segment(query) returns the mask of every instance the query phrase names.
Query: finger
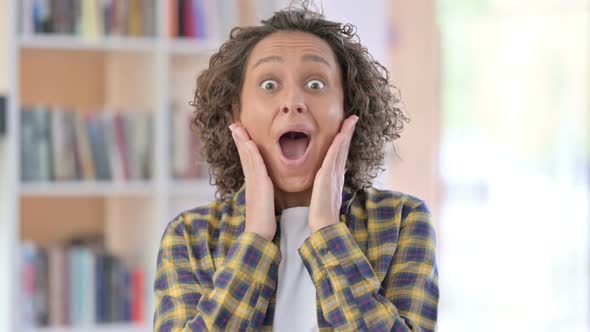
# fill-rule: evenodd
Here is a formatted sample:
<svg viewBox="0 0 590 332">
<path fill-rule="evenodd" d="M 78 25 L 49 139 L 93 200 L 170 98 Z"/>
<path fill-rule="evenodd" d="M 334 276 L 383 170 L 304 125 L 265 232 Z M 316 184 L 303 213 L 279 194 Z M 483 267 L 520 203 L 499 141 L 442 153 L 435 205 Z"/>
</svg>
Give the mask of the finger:
<svg viewBox="0 0 590 332">
<path fill-rule="evenodd" d="M 268 176 L 266 166 L 259 150 L 257 146 L 253 140 L 249 140 L 246 144 L 248 148 L 252 167 L 254 173 L 258 176 Z"/>
<path fill-rule="evenodd" d="M 321 168 L 326 168 L 334 171 L 335 169 L 337 157 L 345 137 L 340 131 L 334 138 L 327 152 L 323 162 Z"/>
<path fill-rule="evenodd" d="M 239 154 L 240 160 L 245 177 L 249 177 L 250 171 L 250 165 L 249 154 L 243 140 L 243 136 L 237 131 L 239 125 L 233 124 L 229 127 L 232 132 L 232 136 L 236 145 Z"/>
<path fill-rule="evenodd" d="M 351 128 L 354 124 L 358 118 L 356 115 L 351 115 L 344 121 L 338 134 L 334 138 L 325 156 L 322 164 L 322 168 L 329 167 L 333 171 L 337 170 L 336 166 L 340 163 L 338 163 L 339 155 L 342 155 L 343 146 L 349 138 L 347 137 L 351 131 Z"/>
<path fill-rule="evenodd" d="M 338 152 L 336 163 L 336 170 L 343 172 L 345 171 L 346 162 L 348 158 L 348 154 L 353 134 L 356 126 L 356 122 L 358 121 L 358 116 L 352 115 L 346 119 L 342 126 L 341 132 L 346 135 L 344 141 L 341 146 Z"/>
<path fill-rule="evenodd" d="M 236 130 L 237 129 L 237 125 L 235 124 L 231 124 L 233 125 L 230 125 L 231 134 L 235 144 L 239 154 L 241 163 L 244 164 L 247 162 L 246 157 L 247 159 L 246 152 L 245 150 L 244 152 L 244 147 L 242 141 L 242 139 Z"/>
<path fill-rule="evenodd" d="M 242 150 L 247 160 L 249 173 L 253 176 L 267 176 L 267 170 L 260 152 L 255 142 L 251 140 L 247 131 L 243 126 L 237 125 L 234 128 L 234 130 L 239 139 Z"/>
<path fill-rule="evenodd" d="M 244 127 L 240 124 L 234 123 L 234 131 L 236 132 L 243 142 L 247 142 L 247 141 L 251 140 L 251 139 L 245 127 Z"/>
<path fill-rule="evenodd" d="M 252 175 L 266 175 L 266 168 L 262 158 L 259 150 L 256 144 L 249 136 L 246 129 L 242 126 L 238 125 L 235 130 L 240 137 L 243 145 L 243 149 L 246 153 L 248 158 L 250 170 L 252 171 Z"/>
</svg>

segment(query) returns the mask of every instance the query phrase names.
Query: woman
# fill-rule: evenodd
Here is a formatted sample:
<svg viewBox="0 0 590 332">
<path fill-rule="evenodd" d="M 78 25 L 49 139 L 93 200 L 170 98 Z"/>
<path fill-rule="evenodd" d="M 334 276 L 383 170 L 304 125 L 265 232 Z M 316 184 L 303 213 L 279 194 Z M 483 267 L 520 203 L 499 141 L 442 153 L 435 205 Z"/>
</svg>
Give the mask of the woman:
<svg viewBox="0 0 590 332">
<path fill-rule="evenodd" d="M 158 258 L 155 286 L 156 308 L 154 320 L 156 331 L 435 331 L 439 293 L 435 249 L 435 234 L 428 207 L 420 199 L 400 193 L 375 189 L 369 185 L 383 164 L 384 144 L 398 138 L 406 119 L 398 107 L 400 100 L 392 93 L 388 73 L 358 41 L 354 27 L 327 20 L 304 5 L 302 9 L 290 9 L 278 12 L 259 26 L 233 29 L 230 38 L 210 60 L 209 67 L 198 77 L 193 122 L 204 143 L 204 153 L 218 190 L 216 202 L 182 213 L 169 224 L 163 236 Z"/>
</svg>

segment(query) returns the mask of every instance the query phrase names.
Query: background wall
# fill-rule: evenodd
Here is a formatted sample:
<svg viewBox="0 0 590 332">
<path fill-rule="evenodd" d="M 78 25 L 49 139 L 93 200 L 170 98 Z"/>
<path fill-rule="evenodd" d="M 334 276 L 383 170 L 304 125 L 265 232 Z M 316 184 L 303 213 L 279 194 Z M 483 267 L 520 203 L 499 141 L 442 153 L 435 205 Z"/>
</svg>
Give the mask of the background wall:
<svg viewBox="0 0 590 332">
<path fill-rule="evenodd" d="M 395 145 L 400 158 L 394 158 L 391 168 L 391 179 L 394 188 L 425 199 L 434 214 L 438 216 L 439 206 L 438 154 L 441 122 L 440 87 L 440 29 L 436 17 L 436 2 L 432 0 L 407 2 L 401 1 L 389 1 L 390 40 L 390 56 L 394 83 L 400 88 L 402 100 L 411 121 Z"/>
</svg>

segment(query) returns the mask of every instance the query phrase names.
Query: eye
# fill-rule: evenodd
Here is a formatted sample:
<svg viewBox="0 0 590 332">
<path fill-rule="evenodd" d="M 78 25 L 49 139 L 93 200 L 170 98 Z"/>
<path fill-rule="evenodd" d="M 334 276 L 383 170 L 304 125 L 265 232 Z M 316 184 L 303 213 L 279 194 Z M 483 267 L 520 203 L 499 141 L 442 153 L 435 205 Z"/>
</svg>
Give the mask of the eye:
<svg viewBox="0 0 590 332">
<path fill-rule="evenodd" d="M 270 91 L 275 89 L 277 87 L 278 83 L 277 81 L 268 79 L 269 80 L 265 80 L 261 83 L 260 87 L 264 90 Z"/>
<path fill-rule="evenodd" d="M 315 80 L 311 80 L 305 85 L 309 88 L 313 90 L 319 90 L 324 88 L 325 84 L 320 80 L 314 79 Z"/>
</svg>

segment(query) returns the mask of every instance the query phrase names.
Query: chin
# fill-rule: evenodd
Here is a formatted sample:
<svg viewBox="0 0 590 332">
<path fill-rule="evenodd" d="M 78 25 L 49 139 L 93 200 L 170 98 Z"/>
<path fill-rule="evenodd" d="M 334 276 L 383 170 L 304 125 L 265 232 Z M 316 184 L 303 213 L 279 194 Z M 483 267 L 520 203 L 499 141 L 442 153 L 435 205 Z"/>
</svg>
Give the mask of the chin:
<svg viewBox="0 0 590 332">
<path fill-rule="evenodd" d="M 305 191 L 312 188 L 314 179 L 315 177 L 311 174 L 310 174 L 296 176 L 292 175 L 280 175 L 273 180 L 277 188 L 284 192 L 289 193 L 296 193 Z"/>
</svg>

